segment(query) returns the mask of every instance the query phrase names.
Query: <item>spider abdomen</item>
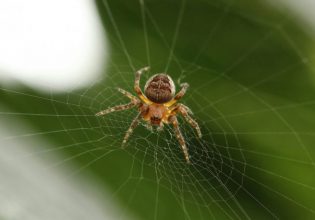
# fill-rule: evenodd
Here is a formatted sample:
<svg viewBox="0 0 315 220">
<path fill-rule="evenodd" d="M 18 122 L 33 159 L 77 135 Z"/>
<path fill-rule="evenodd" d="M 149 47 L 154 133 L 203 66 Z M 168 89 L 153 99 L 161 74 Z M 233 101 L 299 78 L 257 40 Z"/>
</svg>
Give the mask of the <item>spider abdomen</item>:
<svg viewBox="0 0 315 220">
<path fill-rule="evenodd" d="M 155 103 L 164 103 L 169 101 L 174 97 L 175 91 L 175 86 L 173 80 L 166 74 L 157 74 L 153 76 L 147 81 L 147 82 L 145 86 L 145 94 L 148 99 Z"/>
</svg>

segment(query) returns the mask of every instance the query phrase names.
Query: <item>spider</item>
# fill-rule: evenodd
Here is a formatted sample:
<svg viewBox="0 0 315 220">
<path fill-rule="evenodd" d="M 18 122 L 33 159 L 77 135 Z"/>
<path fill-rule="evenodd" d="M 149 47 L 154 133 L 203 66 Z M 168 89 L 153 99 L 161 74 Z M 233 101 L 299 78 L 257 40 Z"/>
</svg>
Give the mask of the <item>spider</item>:
<svg viewBox="0 0 315 220">
<path fill-rule="evenodd" d="M 175 86 L 173 81 L 170 76 L 164 73 L 156 74 L 154 75 L 146 82 L 144 90 L 144 95 L 140 87 L 140 78 L 143 72 L 148 71 L 150 67 L 145 67 L 135 72 L 135 76 L 134 89 L 139 98 L 136 97 L 130 93 L 120 88 L 117 90 L 130 99 L 130 103 L 111 107 L 97 113 L 96 116 L 102 116 L 112 112 L 126 110 L 137 106 L 139 112 L 132 122 L 123 139 L 122 145 L 125 145 L 128 139 L 140 121 L 142 119 L 148 123 L 148 127 L 157 126 L 159 130 L 163 129 L 163 124 L 172 124 L 174 128 L 176 136 L 183 151 L 186 162 L 190 164 L 190 159 L 187 147 L 183 136 L 180 130 L 177 118 L 177 114 L 181 114 L 184 118 L 196 131 L 199 138 L 203 137 L 202 136 L 200 128 L 198 124 L 191 116 L 193 113 L 188 107 L 180 103 L 177 103 L 184 95 L 189 86 L 188 83 L 181 83 L 181 89 L 175 96 Z"/>
</svg>

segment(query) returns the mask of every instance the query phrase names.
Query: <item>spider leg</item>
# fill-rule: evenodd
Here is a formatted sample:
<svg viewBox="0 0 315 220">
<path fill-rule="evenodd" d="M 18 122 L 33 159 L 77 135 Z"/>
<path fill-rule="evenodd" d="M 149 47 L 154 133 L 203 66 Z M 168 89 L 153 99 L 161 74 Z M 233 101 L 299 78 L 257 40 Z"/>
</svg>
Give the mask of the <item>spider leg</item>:
<svg viewBox="0 0 315 220">
<path fill-rule="evenodd" d="M 185 157 L 187 163 L 189 164 L 191 163 L 189 157 L 188 149 L 185 142 L 184 138 L 180 130 L 179 126 L 178 121 L 175 115 L 174 115 L 169 118 L 169 122 L 174 126 L 175 133 L 178 140 L 180 144 Z"/>
<path fill-rule="evenodd" d="M 174 110 L 175 111 L 181 113 L 181 114 L 184 118 L 196 131 L 199 138 L 202 138 L 202 135 L 201 130 L 198 123 L 188 114 L 192 114 L 192 111 L 186 106 L 180 103 L 181 104 L 177 104 Z"/>
<path fill-rule="evenodd" d="M 130 103 L 116 106 L 103 110 L 97 113 L 96 112 L 96 116 L 102 116 L 107 114 L 110 113 L 117 111 L 120 111 L 129 109 L 137 105 L 137 103 L 131 102 Z"/>
<path fill-rule="evenodd" d="M 157 128 L 158 133 L 159 132 L 163 131 L 164 127 L 164 124 L 162 122 Z"/>
<path fill-rule="evenodd" d="M 153 132 L 153 128 L 151 124 L 146 123 L 144 124 L 145 128 L 146 128 L 151 132 Z"/>
<path fill-rule="evenodd" d="M 123 140 L 122 145 L 123 146 L 125 145 L 128 139 L 137 125 L 138 125 L 141 118 L 141 111 L 134 119 L 131 124 L 126 133 Z"/>
<path fill-rule="evenodd" d="M 172 100 L 167 103 L 166 104 L 167 107 L 171 106 L 176 103 L 176 102 L 184 96 L 189 86 L 189 84 L 187 83 L 183 83 L 179 86 L 181 86 L 181 90 L 176 94 Z"/>
<path fill-rule="evenodd" d="M 132 100 L 138 100 L 138 98 L 133 95 L 129 92 L 123 89 L 119 88 L 116 89 L 125 96 Z"/>
<path fill-rule="evenodd" d="M 140 87 L 140 79 L 143 72 L 148 71 L 150 67 L 145 67 L 137 71 L 136 72 L 134 87 L 135 92 L 136 92 L 142 101 L 148 104 L 152 103 L 144 96 L 144 95 Z"/>
<path fill-rule="evenodd" d="M 181 90 L 175 95 L 174 99 L 177 100 L 181 99 L 185 94 L 189 86 L 189 84 L 187 83 L 183 83 L 179 86 L 181 86 Z"/>
</svg>

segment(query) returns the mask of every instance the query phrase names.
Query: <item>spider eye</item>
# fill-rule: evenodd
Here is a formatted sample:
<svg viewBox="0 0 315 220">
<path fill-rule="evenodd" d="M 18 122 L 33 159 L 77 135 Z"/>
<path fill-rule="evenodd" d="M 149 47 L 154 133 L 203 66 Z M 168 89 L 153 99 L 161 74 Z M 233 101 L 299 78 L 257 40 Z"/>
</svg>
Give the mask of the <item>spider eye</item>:
<svg viewBox="0 0 315 220">
<path fill-rule="evenodd" d="M 161 121 L 161 118 L 156 116 L 153 116 L 149 119 L 151 119 L 151 123 L 154 124 L 159 125 Z"/>
</svg>

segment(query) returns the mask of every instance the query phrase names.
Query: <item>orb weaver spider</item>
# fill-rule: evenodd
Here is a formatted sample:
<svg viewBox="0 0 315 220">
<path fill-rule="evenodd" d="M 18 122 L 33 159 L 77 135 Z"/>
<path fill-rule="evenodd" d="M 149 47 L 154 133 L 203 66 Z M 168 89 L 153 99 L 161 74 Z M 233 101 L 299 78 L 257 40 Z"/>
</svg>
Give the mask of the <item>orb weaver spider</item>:
<svg viewBox="0 0 315 220">
<path fill-rule="evenodd" d="M 185 95 L 186 91 L 189 86 L 188 83 L 181 83 L 181 89 L 175 96 L 175 84 L 169 75 L 162 73 L 153 75 L 145 84 L 144 93 L 142 91 L 140 87 L 140 78 L 143 72 L 148 71 L 150 67 L 144 67 L 136 72 L 134 85 L 134 89 L 139 98 L 136 97 L 130 93 L 120 88 L 117 90 L 130 99 L 129 103 L 108 108 L 97 113 L 96 116 L 102 116 L 112 112 L 126 110 L 137 106 L 139 112 L 132 122 L 124 137 L 122 145 L 125 145 L 128 139 L 142 118 L 145 121 L 150 125 L 158 126 L 159 129 L 162 129 L 164 124 L 172 124 L 174 128 L 176 136 L 184 154 L 186 162 L 190 164 L 190 158 L 184 138 L 180 130 L 179 124 L 176 116 L 178 114 L 182 115 L 187 122 L 195 129 L 199 138 L 203 137 L 202 136 L 200 128 L 198 124 L 191 116 L 193 113 L 188 107 L 183 104 L 177 102 Z"/>
</svg>

